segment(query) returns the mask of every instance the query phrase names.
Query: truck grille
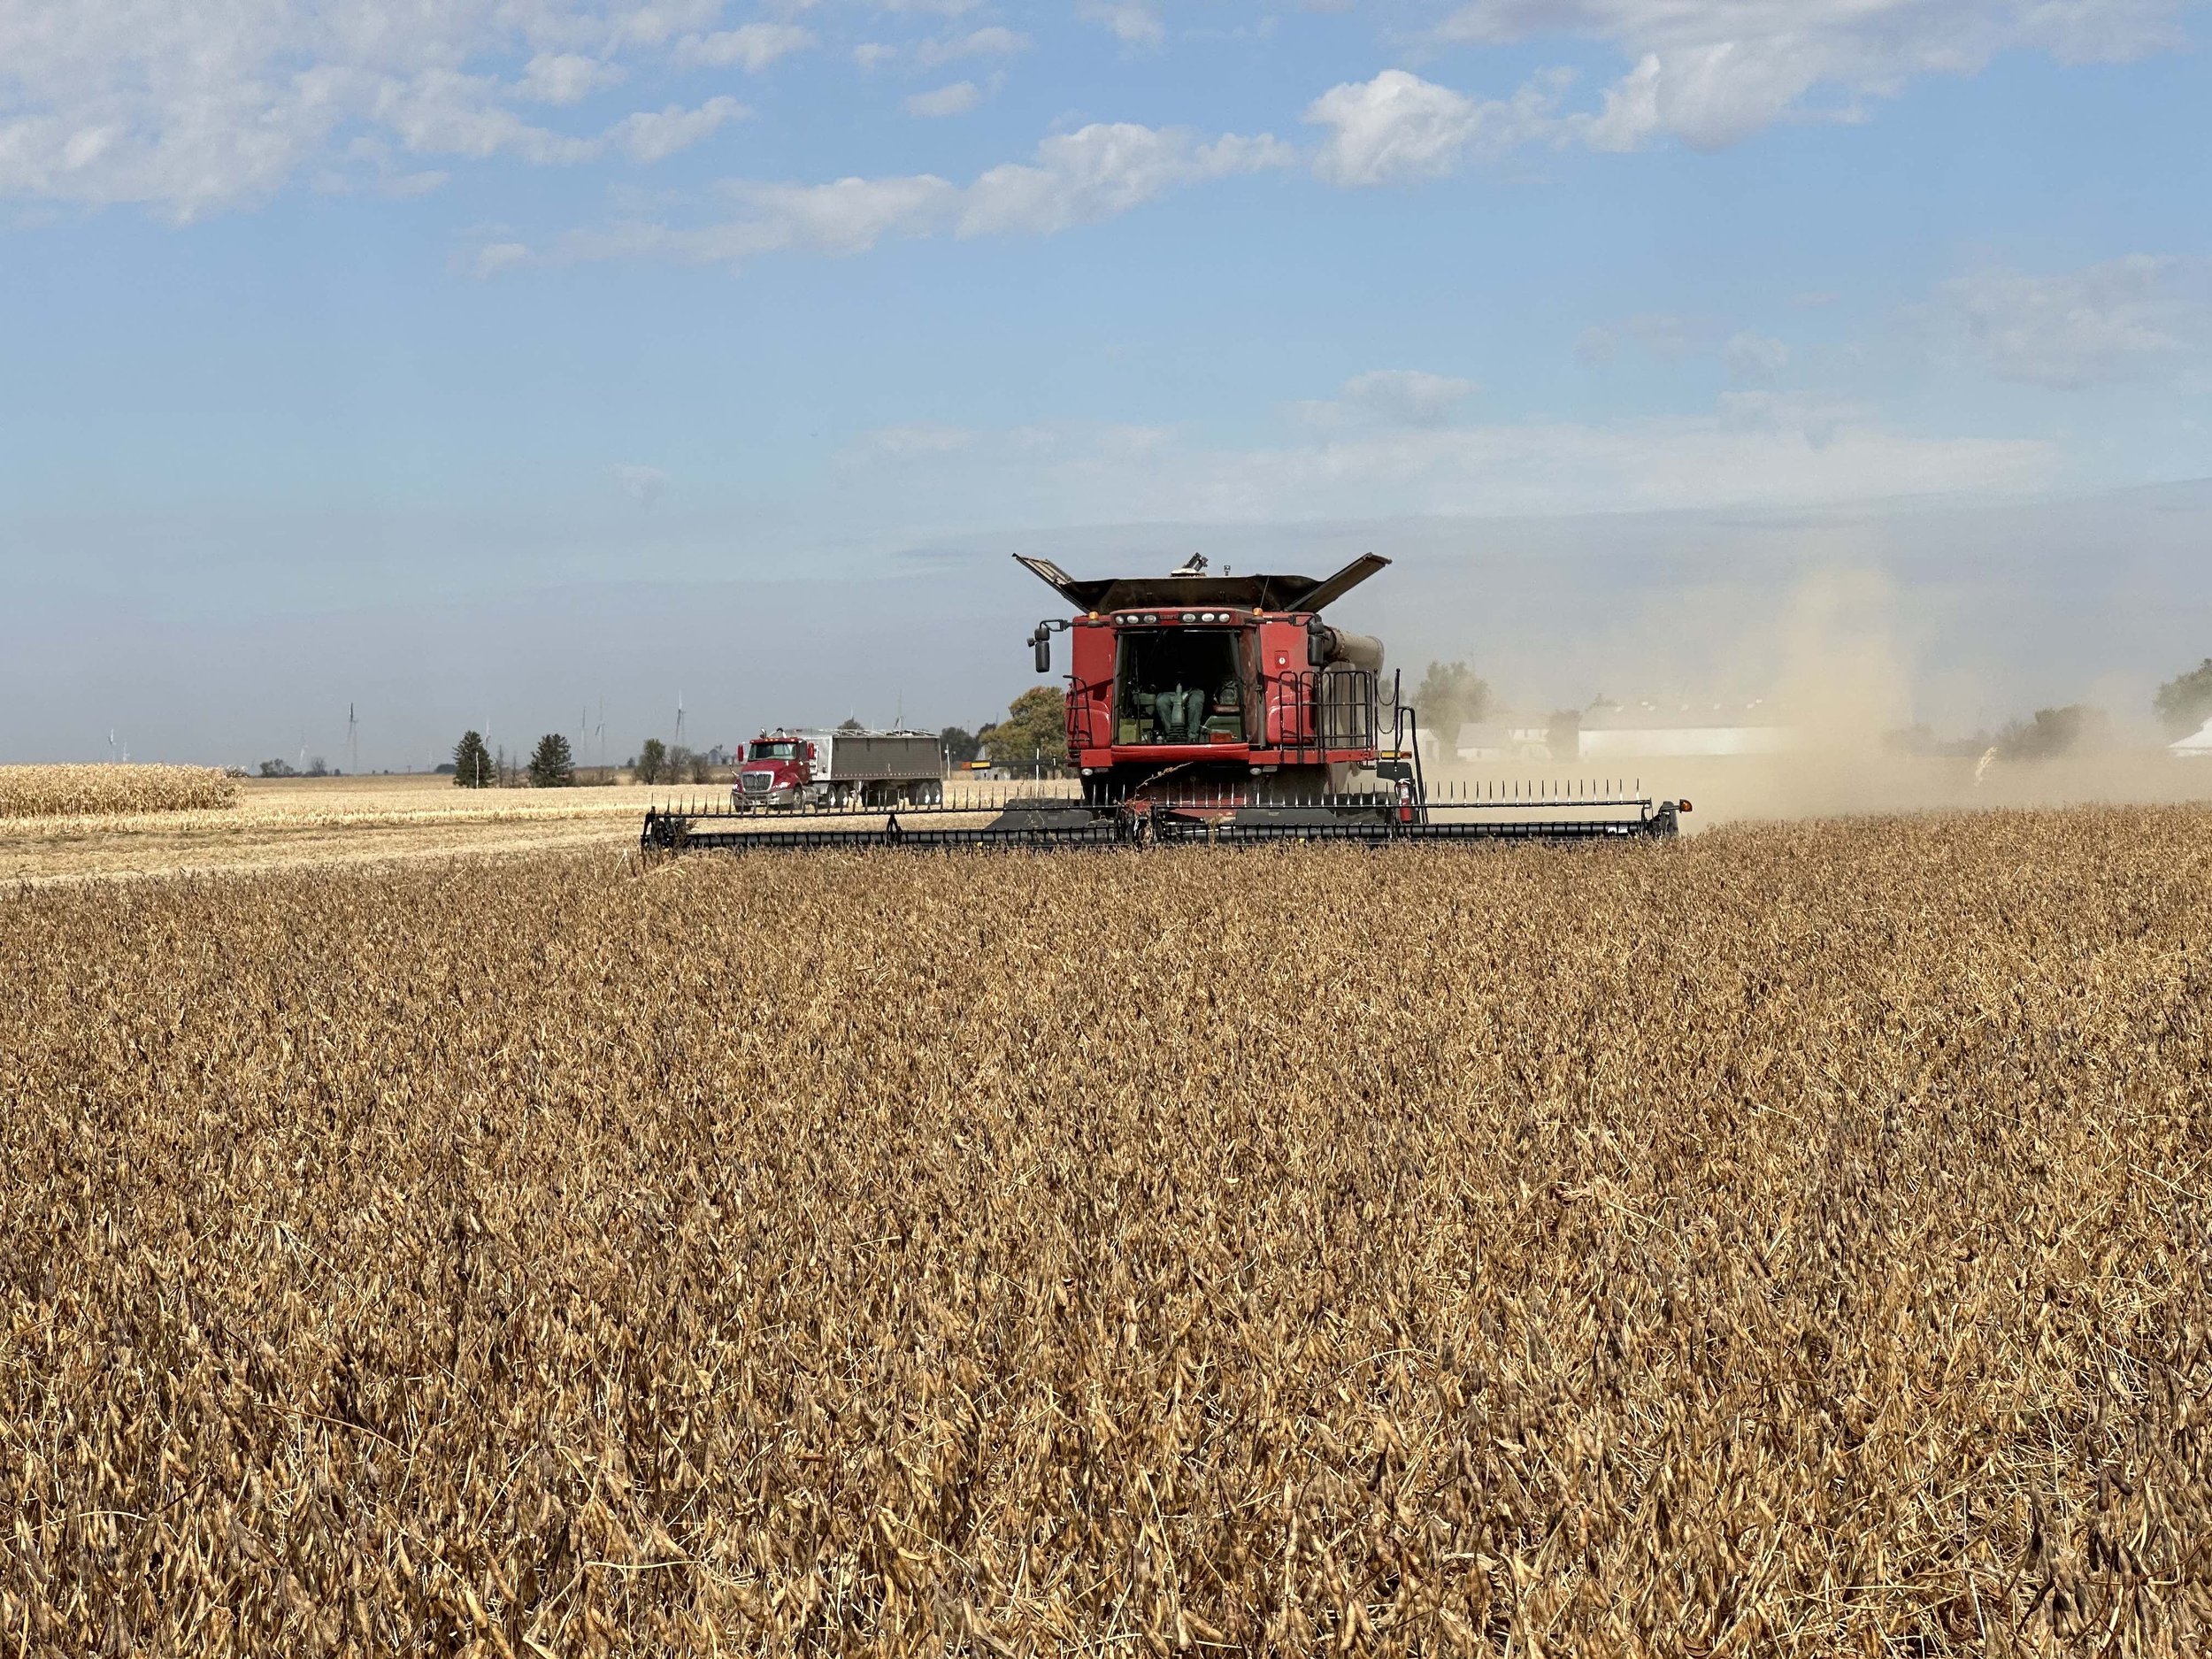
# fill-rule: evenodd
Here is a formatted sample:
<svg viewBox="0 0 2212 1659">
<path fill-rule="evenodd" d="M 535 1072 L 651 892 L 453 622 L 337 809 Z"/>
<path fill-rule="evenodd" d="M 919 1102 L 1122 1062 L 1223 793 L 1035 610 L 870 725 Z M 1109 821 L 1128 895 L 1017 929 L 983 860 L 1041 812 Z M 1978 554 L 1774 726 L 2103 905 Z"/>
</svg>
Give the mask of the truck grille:
<svg viewBox="0 0 2212 1659">
<path fill-rule="evenodd" d="M 748 772 L 741 774 L 741 787 L 743 792 L 749 795 L 764 795 L 769 792 L 772 782 L 772 775 L 766 772 Z"/>
</svg>

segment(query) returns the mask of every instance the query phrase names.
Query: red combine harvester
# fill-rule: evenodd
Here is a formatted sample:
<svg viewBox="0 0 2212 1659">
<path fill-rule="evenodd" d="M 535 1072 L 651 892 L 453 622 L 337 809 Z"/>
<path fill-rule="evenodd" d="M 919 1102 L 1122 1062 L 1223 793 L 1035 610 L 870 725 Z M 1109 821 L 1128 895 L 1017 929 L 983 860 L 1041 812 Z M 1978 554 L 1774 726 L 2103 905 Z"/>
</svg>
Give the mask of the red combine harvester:
<svg viewBox="0 0 2212 1659">
<path fill-rule="evenodd" d="M 1390 562 L 1369 553 L 1323 580 L 1295 575 L 1209 575 L 1200 557 L 1166 576 L 1075 580 L 1046 559 L 1016 556 L 1076 613 L 1040 622 L 1031 639 L 1038 673 L 1050 672 L 1052 634 L 1070 634 L 1065 757 L 1078 787 L 1065 793 L 986 803 L 943 799 L 890 812 L 846 805 L 780 816 L 773 828 L 723 822 L 740 814 L 722 810 L 649 811 L 642 839 L 648 849 L 987 846 L 1124 846 L 1194 841 L 1233 845 L 1289 840 L 1378 843 L 1671 838 L 1687 805 L 1604 786 L 1431 789 L 1424 778 L 1417 711 L 1403 703 L 1396 676 L 1385 680 L 1381 643 L 1322 621 L 1321 611 Z"/>
</svg>

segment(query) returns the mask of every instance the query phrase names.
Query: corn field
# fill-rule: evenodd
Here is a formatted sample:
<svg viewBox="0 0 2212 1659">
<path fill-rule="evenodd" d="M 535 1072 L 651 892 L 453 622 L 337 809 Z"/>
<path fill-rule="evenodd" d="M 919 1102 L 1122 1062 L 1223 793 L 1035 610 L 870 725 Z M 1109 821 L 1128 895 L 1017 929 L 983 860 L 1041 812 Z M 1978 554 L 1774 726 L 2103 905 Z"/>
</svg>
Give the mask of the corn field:
<svg viewBox="0 0 2212 1659">
<path fill-rule="evenodd" d="M 182 765 L 90 764 L 0 766 L 0 818 L 45 818 L 107 814 L 134 814 L 206 810 L 230 806 L 236 797 L 237 782 L 219 768 Z"/>
<path fill-rule="evenodd" d="M 1664 848 L 699 859 L 636 872 L 580 855 L 27 890 L 0 898 L 0 1652 L 150 1654 L 1272 1651 L 1673 1655 L 2197 1654 L 2211 1644 L 2212 813 L 2172 807 L 1735 827 Z"/>
</svg>

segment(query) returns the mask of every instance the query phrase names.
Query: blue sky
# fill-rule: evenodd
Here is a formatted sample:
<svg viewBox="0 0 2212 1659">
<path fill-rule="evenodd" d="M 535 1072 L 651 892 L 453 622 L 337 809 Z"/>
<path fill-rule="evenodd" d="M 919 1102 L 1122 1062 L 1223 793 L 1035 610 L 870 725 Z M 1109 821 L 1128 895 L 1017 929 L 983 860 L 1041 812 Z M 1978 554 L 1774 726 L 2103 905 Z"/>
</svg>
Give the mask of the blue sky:
<svg viewBox="0 0 2212 1659">
<path fill-rule="evenodd" d="M 2170 0 L 1527 0 L 1274 8 L 1225 0 L 1033 8 L 960 0 L 753 7 L 730 3 L 81 1 L 0 14 L 0 575 L 54 618 L 121 604 L 154 629 L 396 614 L 614 583 L 880 582 L 935 552 L 1110 525 L 1237 526 L 1847 510 L 1879 502 L 2016 503 L 2212 475 L 2212 90 L 2201 8 Z M 134 680 L 107 711 L 184 748 L 251 744 L 238 718 L 178 726 Z M 0 733 L 14 756 L 81 746 L 88 716 Z M 732 693 L 721 717 L 780 718 L 757 695 Z"/>
</svg>

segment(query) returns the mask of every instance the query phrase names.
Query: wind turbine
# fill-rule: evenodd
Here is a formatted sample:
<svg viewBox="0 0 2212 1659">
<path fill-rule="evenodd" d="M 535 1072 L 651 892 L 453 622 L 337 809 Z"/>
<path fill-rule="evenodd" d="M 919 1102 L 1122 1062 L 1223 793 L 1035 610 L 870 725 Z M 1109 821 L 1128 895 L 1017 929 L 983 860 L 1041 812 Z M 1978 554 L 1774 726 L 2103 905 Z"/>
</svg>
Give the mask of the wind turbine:
<svg viewBox="0 0 2212 1659">
<path fill-rule="evenodd" d="M 355 705 L 349 702 L 347 736 L 348 769 L 349 773 L 357 775 L 359 769 L 357 755 L 357 721 L 356 718 Z"/>
</svg>

